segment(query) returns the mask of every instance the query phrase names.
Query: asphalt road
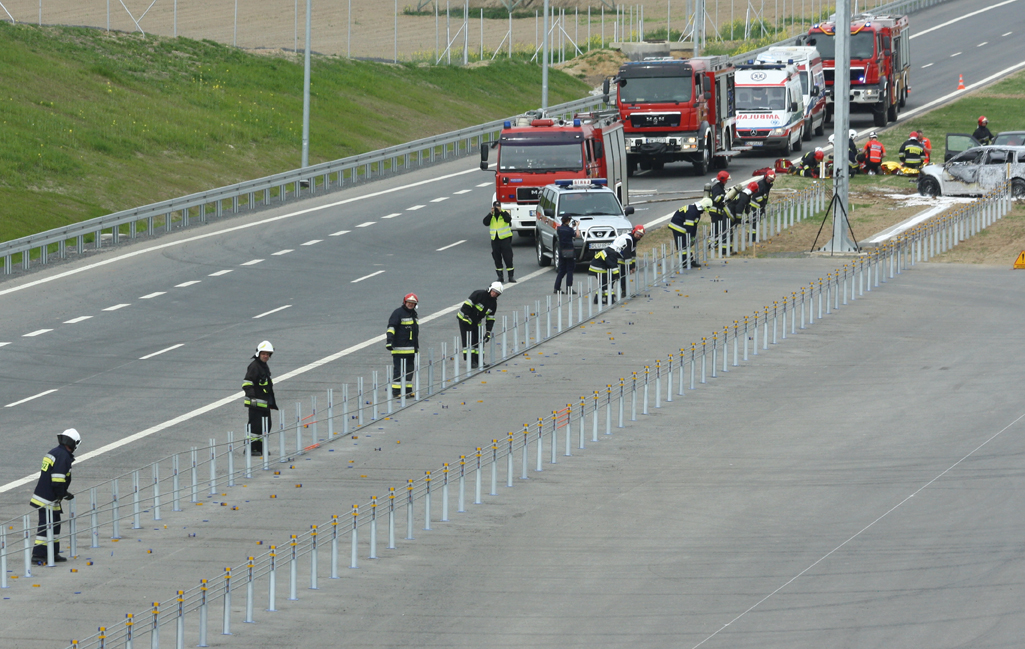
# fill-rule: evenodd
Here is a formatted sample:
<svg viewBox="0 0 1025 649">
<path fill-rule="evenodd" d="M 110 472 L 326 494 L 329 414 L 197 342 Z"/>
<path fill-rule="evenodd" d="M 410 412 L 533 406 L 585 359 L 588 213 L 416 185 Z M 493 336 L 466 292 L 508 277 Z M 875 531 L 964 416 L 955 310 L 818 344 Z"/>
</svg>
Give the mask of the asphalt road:
<svg viewBox="0 0 1025 649">
<path fill-rule="evenodd" d="M 79 464 L 75 478 L 85 482 L 138 466 L 244 426 L 242 405 L 222 405 L 198 413 L 238 392 L 247 361 L 258 341 L 269 338 L 278 350 L 271 364 L 277 377 L 383 334 L 387 316 L 408 290 L 420 294 L 422 318 L 445 310 L 494 279 L 490 253 L 481 219 L 493 191 L 492 173 L 479 171 L 471 158 L 404 176 L 120 248 L 0 283 L 0 309 L 5 314 L 0 340 L 0 418 L 6 445 L 0 460 L 0 511 L 19 510 L 30 487 L 11 484 L 29 474 L 62 428 L 74 425 L 85 436 L 84 453 L 191 413 L 195 413 L 145 438 Z M 912 61 L 912 93 L 905 113 L 955 92 L 959 73 L 969 84 L 1025 59 L 1019 3 L 970 0 L 944 4 L 912 16 Z M 332 362 L 278 384 L 279 400 L 285 405 L 369 374 L 389 362 L 381 342 L 373 342 Z M 632 194 L 649 199 L 700 188 L 707 179 L 694 177 L 688 165 L 671 166 L 632 178 Z M 510 288 L 499 303 L 505 315 L 550 293 L 552 276 L 543 275 Z M 448 312 L 425 326 L 425 344 L 439 347 L 457 332 Z M 635 221 L 647 223 L 672 211 L 678 205 L 672 201 L 639 204 Z M 519 277 L 538 270 L 529 241 L 518 238 L 515 249 Z M 735 159 L 730 170 L 737 179 L 773 161 L 772 154 Z M 853 115 L 852 125 L 862 131 L 871 128 L 870 115 Z M 965 130 L 974 125 L 952 125 L 951 130 Z"/>
</svg>

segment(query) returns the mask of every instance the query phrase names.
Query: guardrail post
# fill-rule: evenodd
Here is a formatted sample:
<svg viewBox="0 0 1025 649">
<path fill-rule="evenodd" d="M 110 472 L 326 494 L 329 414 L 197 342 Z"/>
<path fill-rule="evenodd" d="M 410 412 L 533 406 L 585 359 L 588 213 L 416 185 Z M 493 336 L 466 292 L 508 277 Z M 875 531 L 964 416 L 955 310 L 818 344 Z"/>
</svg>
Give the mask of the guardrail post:
<svg viewBox="0 0 1025 649">
<path fill-rule="evenodd" d="M 369 555 L 369 559 L 377 559 L 377 496 L 373 496 L 371 502 L 370 533 L 369 546 L 370 544 Z"/>
<path fill-rule="evenodd" d="M 388 518 L 389 536 L 388 549 L 396 549 L 395 540 L 395 488 L 393 487 L 389 489 L 389 507 Z"/>
<path fill-rule="evenodd" d="M 297 592 L 297 545 L 298 547 L 297 535 L 292 533 L 290 543 L 289 588 L 289 601 L 298 601 Z"/>
<path fill-rule="evenodd" d="M 415 540 L 413 534 L 414 518 L 413 505 L 414 493 L 413 495 L 414 484 L 412 479 L 408 479 L 407 484 L 406 512 L 407 524 L 407 534 L 405 538 L 407 540 Z"/>
<path fill-rule="evenodd" d="M 118 504 L 119 500 L 118 489 L 118 480 L 116 477 L 112 482 L 112 501 L 111 505 L 112 509 L 112 539 L 120 539 L 119 528 L 119 508 Z"/>
<path fill-rule="evenodd" d="M 268 606 L 267 611 L 272 612 L 276 611 L 276 546 L 271 544 L 269 555 L 268 590 Z M 204 594 L 204 602 L 205 600 L 205 592 Z"/>
<path fill-rule="evenodd" d="M 310 589 L 314 590 L 318 589 L 318 562 L 319 558 L 318 545 L 318 532 L 317 525 L 311 525 L 311 529 L 310 533 L 311 539 L 311 556 Z"/>
</svg>

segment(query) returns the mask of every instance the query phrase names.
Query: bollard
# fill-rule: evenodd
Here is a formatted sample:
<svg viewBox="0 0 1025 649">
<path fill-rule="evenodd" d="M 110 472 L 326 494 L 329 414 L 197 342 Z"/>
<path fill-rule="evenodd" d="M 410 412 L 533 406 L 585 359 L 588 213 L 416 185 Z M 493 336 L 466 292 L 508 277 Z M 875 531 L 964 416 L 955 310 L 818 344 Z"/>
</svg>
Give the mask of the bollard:
<svg viewBox="0 0 1025 649">
<path fill-rule="evenodd" d="M 481 463 L 482 452 L 482 447 L 477 447 L 476 452 L 475 492 L 475 497 L 474 504 L 481 504 L 482 481 L 481 477 L 482 461 Z M 540 465 L 540 457 L 538 462 Z"/>
<path fill-rule="evenodd" d="M 269 555 L 268 591 L 268 607 L 267 611 L 272 612 L 276 611 L 276 546 L 271 544 Z M 205 601 L 205 591 L 204 593 L 204 603 Z"/>
<path fill-rule="evenodd" d="M 46 566 L 51 567 L 55 566 L 54 545 L 54 523 L 53 510 L 49 508 L 44 508 L 45 516 L 46 544 Z"/>
<path fill-rule="evenodd" d="M 372 496 L 371 505 L 370 536 L 370 542 L 369 559 L 378 559 L 377 550 L 377 496 Z"/>
<path fill-rule="evenodd" d="M 497 439 L 493 439 L 493 443 L 491 448 L 492 452 L 491 471 L 491 486 L 489 495 L 493 496 L 497 496 Z"/>
<path fill-rule="evenodd" d="M 154 602 L 152 609 L 152 617 L 150 633 L 151 643 L 151 649 L 159 649 L 159 602 Z"/>
<path fill-rule="evenodd" d="M 695 367 L 696 347 L 696 343 L 692 343 L 691 353 L 690 358 L 690 389 L 693 390 L 695 389 Z"/>
<path fill-rule="evenodd" d="M 351 515 L 350 544 L 350 569 L 358 569 L 358 505 L 354 503 L 352 510 Z"/>
<path fill-rule="evenodd" d="M 606 405 L 606 416 L 605 435 L 611 435 L 611 419 L 612 397 L 612 388 L 611 384 L 607 384 Z M 567 450 L 569 445 L 568 430 L 567 431 Z"/>
<path fill-rule="evenodd" d="M 599 395 L 598 391 L 594 391 L 593 394 L 592 417 L 592 442 L 598 442 L 598 427 L 599 405 L 598 406 Z"/>
<path fill-rule="evenodd" d="M 198 503 L 198 447 L 191 447 L 191 454 L 192 465 L 191 470 L 191 503 Z"/>
<path fill-rule="evenodd" d="M 389 509 L 388 518 L 389 536 L 388 549 L 396 549 L 395 540 L 395 488 L 389 488 Z"/>
<path fill-rule="evenodd" d="M 176 633 L 176 649 L 184 649 L 184 590 L 178 590 L 177 595 Z"/>
<path fill-rule="evenodd" d="M 209 438 L 209 455 L 210 459 L 209 466 L 209 496 L 214 496 L 217 494 L 216 475 L 216 440 L 213 438 Z M 134 491 L 138 492 L 137 487 Z M 133 527 L 134 530 L 139 528 Z M 136 496 L 136 501 L 138 500 Z"/>
<path fill-rule="evenodd" d="M 120 539 L 119 528 L 119 510 L 118 481 L 116 477 L 112 482 L 112 500 L 111 504 L 112 510 L 112 539 Z"/>
<path fill-rule="evenodd" d="M 199 615 L 199 638 L 198 647 L 207 647 L 208 607 L 208 603 L 207 592 L 208 588 L 206 579 L 201 579 L 200 590 Z"/>
<path fill-rule="evenodd" d="M 661 409 L 661 363 L 660 359 L 656 359 L 655 384 L 655 409 Z"/>
<path fill-rule="evenodd" d="M 529 424 L 524 424 L 523 435 L 524 435 L 523 440 L 521 464 L 521 480 L 528 480 L 528 460 L 530 437 Z M 462 482 L 462 469 L 460 479 Z M 461 464 L 465 464 L 464 463 L 461 459 Z"/>
<path fill-rule="evenodd" d="M 701 370 L 701 383 L 704 384 L 706 383 L 706 370 L 707 348 L 707 340 L 703 336 L 702 341 L 702 347 Z"/>
<path fill-rule="evenodd" d="M 632 392 L 631 396 L 632 404 L 631 409 L 631 421 L 637 421 L 637 410 L 636 406 L 637 400 L 637 373 L 632 371 Z"/>
<path fill-rule="evenodd" d="M 311 530 L 310 534 L 311 538 L 311 560 L 310 583 L 310 589 L 318 589 L 318 536 L 317 525 L 311 525 Z"/>
<path fill-rule="evenodd" d="M 298 601 L 297 592 L 297 536 L 293 534 L 290 541 L 290 556 L 289 577 L 290 581 L 289 586 L 289 601 Z"/>
<path fill-rule="evenodd" d="M 671 402 L 673 394 L 673 354 L 669 354 L 669 358 L 666 375 L 667 380 L 666 399 L 667 402 Z"/>
<path fill-rule="evenodd" d="M 223 608 L 222 625 L 222 635 L 231 635 L 230 624 L 231 600 L 231 567 L 225 569 L 224 584 Z"/>
<path fill-rule="evenodd" d="M 537 421 L 537 429 L 536 433 L 537 437 L 536 456 L 536 461 L 535 472 L 542 472 L 543 470 L 542 460 L 543 452 L 543 419 L 539 417 Z"/>
<path fill-rule="evenodd" d="M 717 378 L 717 332 L 713 330 L 713 343 L 712 347 L 711 370 L 711 378 Z"/>
<path fill-rule="evenodd" d="M 624 405 L 625 379 L 621 376 L 619 383 L 619 387 L 618 428 L 624 428 Z M 584 448 L 583 445 L 583 410 L 581 410 L 581 442 L 580 449 Z"/>
<path fill-rule="evenodd" d="M 642 415 L 649 415 L 648 408 L 648 389 L 650 369 L 646 364 L 644 371 L 643 399 L 643 406 Z"/>
<path fill-rule="evenodd" d="M 245 614 L 244 623 L 253 623 L 253 586 L 253 577 L 254 557 L 250 556 L 247 563 L 246 601 L 245 608 Z M 178 592 L 180 597 L 181 591 Z"/>
<path fill-rule="evenodd" d="M 327 421 L 328 431 L 327 436 L 329 440 L 334 438 L 335 436 L 333 417 L 333 388 L 327 388 Z M 375 418 L 378 412 L 375 409 Z"/>
<path fill-rule="evenodd" d="M 23 552 L 24 561 L 23 576 L 27 578 L 31 578 L 32 544 L 30 516 L 27 514 L 23 516 L 23 532 L 24 554 Z"/>
<path fill-rule="evenodd" d="M 458 507 L 457 512 L 462 513 L 466 512 L 465 505 L 465 455 L 460 455 L 460 462 L 459 490 L 458 501 Z M 526 458 L 524 456 L 524 474 L 526 473 L 525 462 Z"/>
<path fill-rule="evenodd" d="M 425 527 L 422 529 L 429 531 L 431 530 L 431 485 L 431 472 L 426 470 L 425 475 Z"/>
<path fill-rule="evenodd" d="M 331 526 L 332 531 L 331 546 L 331 568 L 330 579 L 339 579 L 338 568 L 338 515 L 332 515 Z"/>
<path fill-rule="evenodd" d="M 412 479 L 407 479 L 407 486 L 406 510 L 407 530 L 406 540 L 415 540 L 413 536 L 414 515 L 413 510 L 413 494 L 414 484 Z"/>
</svg>

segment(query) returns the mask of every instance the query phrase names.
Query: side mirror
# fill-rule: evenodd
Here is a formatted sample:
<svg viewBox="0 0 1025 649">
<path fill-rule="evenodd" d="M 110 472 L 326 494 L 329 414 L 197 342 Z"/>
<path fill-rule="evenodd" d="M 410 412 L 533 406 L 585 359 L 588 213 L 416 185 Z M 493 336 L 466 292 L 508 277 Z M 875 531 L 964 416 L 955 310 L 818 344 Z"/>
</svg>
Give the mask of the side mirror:
<svg viewBox="0 0 1025 649">
<path fill-rule="evenodd" d="M 632 206 L 626 206 L 624 209 L 624 213 L 628 216 L 633 215 L 635 212 L 635 208 Z"/>
<path fill-rule="evenodd" d="M 798 110 L 798 106 L 797 102 L 791 102 L 789 110 L 789 112 L 795 112 Z"/>
<path fill-rule="evenodd" d="M 891 50 L 887 50 L 884 50 L 883 55 L 888 58 L 892 56 L 892 54 Z"/>
<path fill-rule="evenodd" d="M 544 207 L 543 212 L 545 216 L 550 218 L 554 217 L 555 213 L 554 208 L 552 207 Z"/>
<path fill-rule="evenodd" d="M 811 96 L 816 97 L 820 94 L 819 88 L 816 86 L 811 89 Z"/>
<path fill-rule="evenodd" d="M 480 147 L 480 158 L 481 156 L 480 166 L 481 170 L 488 170 L 489 166 L 488 162 L 489 154 L 489 144 L 481 142 Z"/>
<path fill-rule="evenodd" d="M 603 82 L 602 86 L 602 90 L 603 94 L 608 95 L 610 92 L 610 81 L 607 77 Z"/>
<path fill-rule="evenodd" d="M 712 96 L 712 93 L 709 91 L 705 91 L 703 95 L 704 99 L 706 100 L 710 100 Z"/>
</svg>

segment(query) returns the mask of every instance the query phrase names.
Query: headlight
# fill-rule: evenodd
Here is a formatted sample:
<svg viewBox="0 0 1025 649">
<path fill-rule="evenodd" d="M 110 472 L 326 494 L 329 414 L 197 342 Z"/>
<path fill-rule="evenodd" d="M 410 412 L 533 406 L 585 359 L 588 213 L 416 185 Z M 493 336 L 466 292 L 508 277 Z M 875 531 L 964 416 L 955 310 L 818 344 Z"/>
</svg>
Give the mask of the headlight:
<svg viewBox="0 0 1025 649">
<path fill-rule="evenodd" d="M 863 97 L 867 99 L 873 99 L 879 96 L 879 89 L 865 89 L 863 92 Z"/>
<path fill-rule="evenodd" d="M 617 235 L 622 235 L 630 233 L 631 229 L 616 229 Z"/>
<path fill-rule="evenodd" d="M 688 137 L 683 139 L 684 142 L 688 144 L 696 144 L 697 142 L 697 138 L 695 137 Z"/>
<path fill-rule="evenodd" d="M 782 128 L 777 128 L 770 131 L 769 136 L 774 137 L 782 136 L 786 133 L 786 129 Z"/>
</svg>

